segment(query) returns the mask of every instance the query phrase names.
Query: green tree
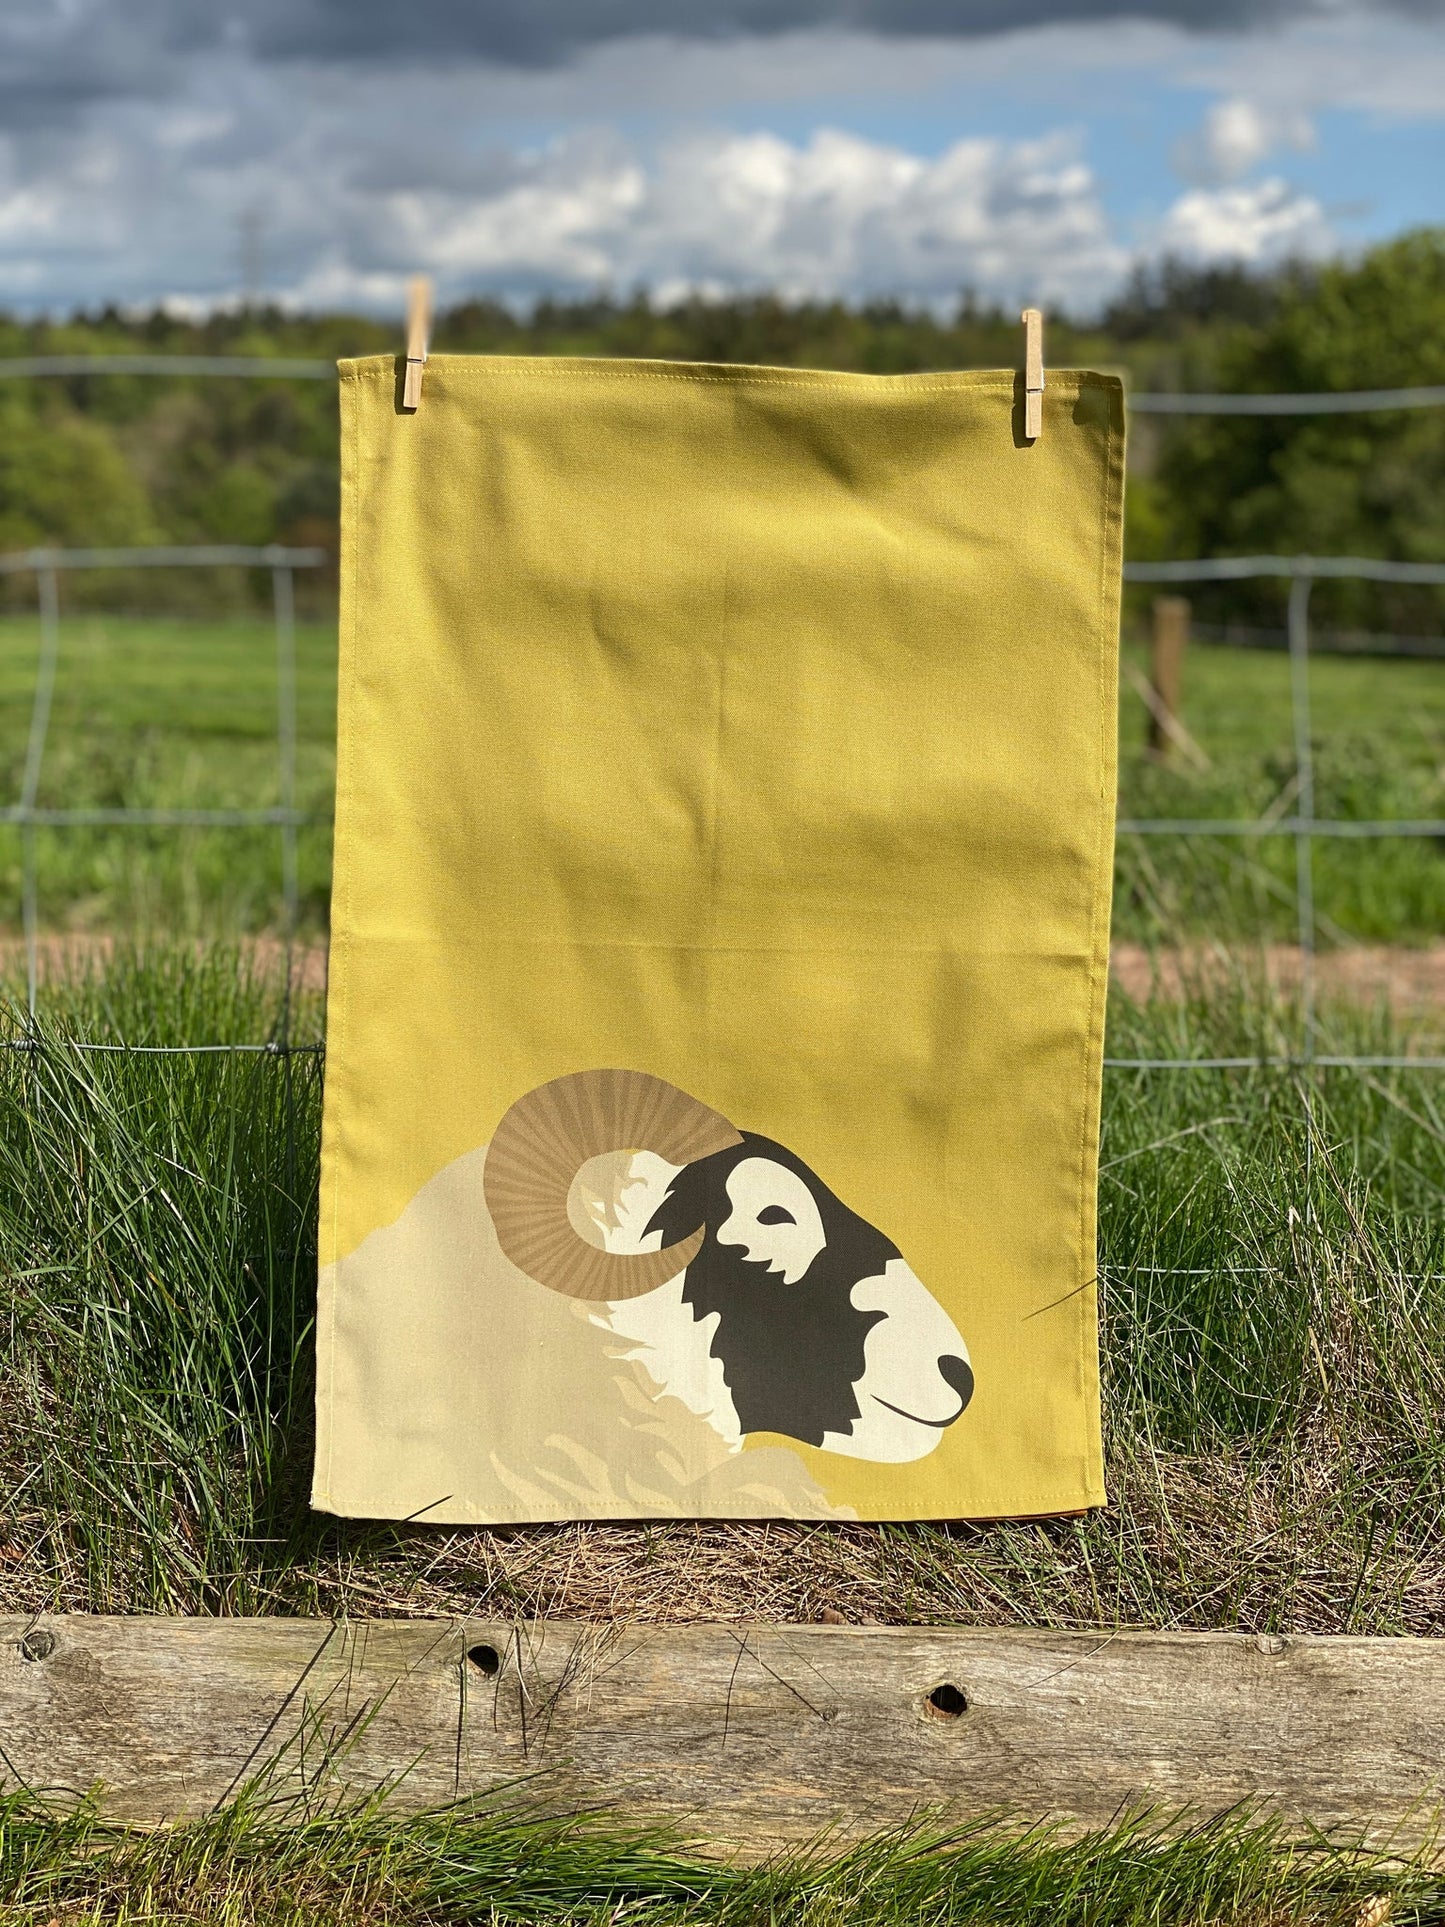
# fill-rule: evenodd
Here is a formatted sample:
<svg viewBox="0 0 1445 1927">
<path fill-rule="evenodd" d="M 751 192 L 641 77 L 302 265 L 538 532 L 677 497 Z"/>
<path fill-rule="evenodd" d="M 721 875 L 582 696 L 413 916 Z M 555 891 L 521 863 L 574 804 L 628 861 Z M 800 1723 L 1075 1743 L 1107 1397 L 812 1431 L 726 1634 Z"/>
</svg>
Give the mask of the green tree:
<svg viewBox="0 0 1445 1927">
<path fill-rule="evenodd" d="M 41 544 L 90 545 L 142 544 L 158 539 L 146 494 L 107 427 L 73 413 L 28 406 L 25 397 L 0 396 L 0 551 L 11 551 Z"/>
<path fill-rule="evenodd" d="M 1426 561 L 1445 561 L 1445 409 L 1394 410 L 1345 415 L 1191 419 L 1167 438 L 1158 468 L 1174 554 L 1309 553 Z M 1362 259 L 1294 277 L 1273 315 L 1256 328 L 1238 332 L 1219 357 L 1220 386 L 1246 392 L 1338 391 L 1445 384 L 1445 229 L 1421 230 L 1368 252 Z M 1341 583 L 1318 587 L 1319 607 L 1336 620 L 1405 628 L 1438 627 L 1443 600 L 1436 592 Z M 1277 602 L 1277 590 L 1256 590 L 1259 601 Z"/>
</svg>

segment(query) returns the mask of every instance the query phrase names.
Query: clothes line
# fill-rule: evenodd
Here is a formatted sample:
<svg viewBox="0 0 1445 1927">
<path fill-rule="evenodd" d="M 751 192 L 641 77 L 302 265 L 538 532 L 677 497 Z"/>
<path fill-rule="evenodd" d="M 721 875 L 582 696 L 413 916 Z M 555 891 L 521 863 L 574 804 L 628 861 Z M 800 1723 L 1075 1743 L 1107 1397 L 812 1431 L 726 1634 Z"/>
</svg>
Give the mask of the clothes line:
<svg viewBox="0 0 1445 1927">
<path fill-rule="evenodd" d="M 0 379 L 99 375 L 186 376 L 269 379 L 335 380 L 336 368 L 334 361 L 301 357 L 84 354 L 0 358 Z M 1126 405 L 1136 413 L 1168 415 L 1261 416 L 1375 412 L 1445 406 L 1445 385 L 1370 390 L 1289 394 L 1126 392 Z"/>
</svg>

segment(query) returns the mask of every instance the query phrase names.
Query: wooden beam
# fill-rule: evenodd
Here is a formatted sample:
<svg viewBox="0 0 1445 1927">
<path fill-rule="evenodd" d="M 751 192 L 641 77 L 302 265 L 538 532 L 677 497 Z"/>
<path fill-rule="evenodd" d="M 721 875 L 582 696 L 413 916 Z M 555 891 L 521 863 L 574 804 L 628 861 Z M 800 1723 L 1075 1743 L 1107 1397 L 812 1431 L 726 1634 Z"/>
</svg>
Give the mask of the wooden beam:
<svg viewBox="0 0 1445 1927">
<path fill-rule="evenodd" d="M 114 1816 L 151 1823 L 208 1808 L 268 1764 L 283 1782 L 361 1789 L 400 1775 L 399 1804 L 424 1806 L 520 1780 L 557 1810 L 609 1809 L 757 1851 L 837 1825 L 846 1834 L 877 1828 L 928 1807 L 963 1816 L 1001 1807 L 1101 1826 L 1132 1800 L 1212 1814 L 1248 1799 L 1299 1822 L 1423 1838 L 1445 1785 L 1445 1642 L 1399 1639 L 833 1627 L 604 1627 L 568 1623 L 350 1622 L 58 1617 L 0 1621 L 0 1741 L 7 1778 L 57 1795 L 105 1783 L 104 1805 Z"/>
</svg>

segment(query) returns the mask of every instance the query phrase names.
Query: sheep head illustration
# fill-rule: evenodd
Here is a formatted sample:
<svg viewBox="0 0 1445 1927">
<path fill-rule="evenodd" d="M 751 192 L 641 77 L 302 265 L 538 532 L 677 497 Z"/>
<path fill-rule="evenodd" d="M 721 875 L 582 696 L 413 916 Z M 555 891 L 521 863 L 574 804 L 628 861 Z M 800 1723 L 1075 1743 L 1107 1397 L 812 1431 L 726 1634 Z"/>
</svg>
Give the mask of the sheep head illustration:
<svg viewBox="0 0 1445 1927">
<path fill-rule="evenodd" d="M 642 1334 L 666 1328 L 654 1346 L 688 1383 L 697 1383 L 698 1347 L 721 1369 L 737 1433 L 773 1432 L 855 1457 L 901 1461 L 925 1455 L 966 1408 L 973 1393 L 973 1371 L 957 1328 L 884 1234 L 841 1202 L 803 1161 L 781 1144 L 744 1130 L 676 1086 L 644 1072 L 611 1069 L 580 1072 L 553 1080 L 519 1097 L 502 1118 L 488 1150 L 483 1176 L 485 1199 L 502 1251 L 520 1271 L 554 1292 L 611 1306 L 614 1329 Z M 568 1208 L 574 1182 L 591 1159 L 645 1151 L 671 1168 L 642 1235 L 659 1249 L 604 1249 L 580 1235 Z M 657 1320 L 639 1304 L 655 1293 Z"/>
</svg>

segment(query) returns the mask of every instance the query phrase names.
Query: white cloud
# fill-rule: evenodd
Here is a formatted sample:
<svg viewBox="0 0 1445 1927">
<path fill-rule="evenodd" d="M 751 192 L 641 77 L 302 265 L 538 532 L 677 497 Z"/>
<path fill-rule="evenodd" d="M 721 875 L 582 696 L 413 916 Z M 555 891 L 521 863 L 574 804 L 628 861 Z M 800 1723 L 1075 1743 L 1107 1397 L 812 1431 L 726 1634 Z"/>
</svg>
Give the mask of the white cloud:
<svg viewBox="0 0 1445 1927">
<path fill-rule="evenodd" d="M 1154 238 L 1158 251 L 1199 263 L 1230 260 L 1256 265 L 1328 253 L 1338 244 L 1319 202 L 1291 188 L 1285 181 L 1275 178 L 1257 184 L 1216 189 L 1198 189 L 1181 196 L 1170 209 Z"/>
<path fill-rule="evenodd" d="M 63 197 L 39 187 L 25 187 L 0 196 L 0 247 L 23 248 L 54 235 L 60 227 L 63 210 Z"/>
<path fill-rule="evenodd" d="M 1004 297 L 1091 299 L 1124 272 L 1128 257 L 1111 237 L 1092 176 L 1062 136 L 1038 142 L 962 141 L 932 159 L 824 128 L 799 145 L 768 133 L 691 135 L 647 159 L 617 141 L 565 140 L 517 166 L 516 179 L 481 196 L 437 190 L 392 196 L 384 203 L 384 228 L 397 259 L 432 269 L 449 288 L 611 283 L 654 288 L 774 288 L 793 296 L 902 292 L 918 298 L 951 298 L 966 286 Z"/>
<path fill-rule="evenodd" d="M 432 271 L 444 301 L 480 291 L 509 296 L 643 286 L 658 292 L 774 288 L 794 297 L 885 294 L 949 302 L 967 287 L 987 296 L 1087 303 L 1108 290 L 1129 266 L 1074 137 L 1060 134 L 1033 141 L 966 139 L 931 157 L 827 126 L 796 142 L 768 132 L 694 131 L 651 145 L 602 130 L 560 137 L 533 149 L 475 145 L 470 117 L 435 116 L 401 184 L 356 128 L 354 97 L 341 90 L 332 99 L 312 92 L 306 113 L 283 97 L 256 102 L 244 121 L 196 112 L 178 152 L 174 126 L 159 128 L 140 106 L 75 138 L 30 182 L 0 167 L 0 258 L 11 284 L 50 285 L 56 298 L 169 299 L 188 306 L 235 292 L 244 219 L 261 209 L 265 288 L 296 305 L 394 306 L 408 272 Z"/>
<path fill-rule="evenodd" d="M 1314 129 L 1309 116 L 1294 108 L 1267 108 L 1250 99 L 1234 95 L 1211 104 L 1199 129 L 1176 143 L 1173 156 L 1175 167 L 1184 179 L 1209 187 L 1238 181 L 1282 147 L 1305 152 L 1314 146 Z"/>
</svg>

